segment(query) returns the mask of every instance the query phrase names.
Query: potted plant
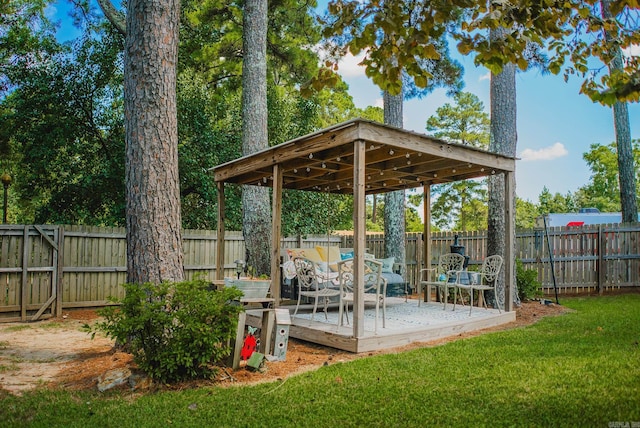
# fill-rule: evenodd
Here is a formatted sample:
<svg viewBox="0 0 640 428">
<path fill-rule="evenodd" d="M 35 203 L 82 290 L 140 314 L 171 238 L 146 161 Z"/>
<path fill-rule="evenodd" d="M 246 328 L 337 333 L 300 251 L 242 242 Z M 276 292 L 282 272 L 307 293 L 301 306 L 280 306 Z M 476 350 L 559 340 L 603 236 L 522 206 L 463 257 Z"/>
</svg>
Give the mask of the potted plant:
<svg viewBox="0 0 640 428">
<path fill-rule="evenodd" d="M 237 260 L 233 263 L 236 263 L 237 278 L 225 278 L 225 287 L 235 287 L 242 291 L 245 299 L 258 298 L 266 298 L 270 288 L 271 281 L 265 274 L 257 278 L 253 276 L 253 270 L 251 266 L 247 266 L 245 271 L 249 274 L 247 277 L 241 277 L 242 269 L 245 265 L 244 261 Z"/>
</svg>

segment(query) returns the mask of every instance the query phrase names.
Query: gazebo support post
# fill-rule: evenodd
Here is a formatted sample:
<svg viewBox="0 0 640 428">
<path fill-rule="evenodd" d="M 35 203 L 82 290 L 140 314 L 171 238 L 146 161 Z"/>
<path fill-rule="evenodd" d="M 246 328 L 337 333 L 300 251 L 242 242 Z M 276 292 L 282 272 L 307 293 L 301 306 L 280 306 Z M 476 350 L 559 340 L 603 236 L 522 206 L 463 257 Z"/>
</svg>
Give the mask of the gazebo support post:
<svg viewBox="0 0 640 428">
<path fill-rule="evenodd" d="M 271 247 L 272 251 L 271 258 L 271 297 L 274 298 L 274 307 L 280 306 L 281 294 L 280 250 L 281 230 L 282 198 L 282 188 L 283 182 L 282 169 L 278 164 L 274 164 L 273 169 L 272 211 L 272 240 Z"/>
<path fill-rule="evenodd" d="M 505 205 L 504 209 L 505 215 L 505 250 L 504 259 L 505 289 L 505 311 L 509 312 L 513 311 L 514 294 L 514 285 L 515 277 L 514 273 L 515 261 L 514 257 L 515 251 L 515 172 L 504 172 L 505 198 Z"/>
<path fill-rule="evenodd" d="M 424 256 L 423 263 L 423 267 L 427 269 L 430 268 L 431 260 L 432 257 L 431 252 L 431 212 L 430 208 L 431 200 L 430 191 L 431 185 L 427 184 L 423 186 L 423 217 L 424 221 L 423 226 L 423 251 Z M 417 273 L 418 277 L 416 283 L 417 285 L 422 280 L 420 267 L 419 265 Z M 431 294 L 425 291 L 424 301 L 428 303 L 431 299 Z"/>
<path fill-rule="evenodd" d="M 366 241 L 366 217 L 365 198 L 366 194 L 365 183 L 365 169 L 366 143 L 362 140 L 355 140 L 354 145 L 353 191 L 354 205 L 354 211 L 353 215 L 354 227 L 354 279 L 355 289 L 354 295 L 353 334 L 355 338 L 364 337 L 364 260 Z"/>
<path fill-rule="evenodd" d="M 216 241 L 217 245 L 216 264 L 216 280 L 224 280 L 224 262 L 225 228 L 224 224 L 225 216 L 225 205 L 224 182 L 221 181 L 217 182 L 218 198 L 218 215 L 217 234 Z"/>
</svg>

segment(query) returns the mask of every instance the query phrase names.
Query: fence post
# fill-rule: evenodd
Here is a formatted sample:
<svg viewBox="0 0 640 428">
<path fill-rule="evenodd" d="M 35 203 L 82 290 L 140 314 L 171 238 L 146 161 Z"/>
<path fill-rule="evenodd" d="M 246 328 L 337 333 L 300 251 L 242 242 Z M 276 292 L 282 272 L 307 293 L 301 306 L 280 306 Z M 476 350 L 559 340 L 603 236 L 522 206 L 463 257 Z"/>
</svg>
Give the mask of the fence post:
<svg viewBox="0 0 640 428">
<path fill-rule="evenodd" d="M 597 249 L 597 266 L 596 264 L 597 273 L 598 289 L 599 295 L 602 295 L 604 291 L 605 275 L 604 252 L 603 250 L 604 246 L 604 236 L 602 228 L 602 225 L 598 225 L 598 231 L 597 238 L 598 236 Z"/>
<path fill-rule="evenodd" d="M 27 301 L 29 293 L 27 289 L 28 281 L 28 270 L 29 248 L 29 226 L 25 224 L 23 231 L 23 258 L 22 265 L 21 288 L 21 321 L 27 321 Z"/>
<path fill-rule="evenodd" d="M 62 309 L 63 299 L 62 295 L 63 287 L 64 253 L 64 226 L 58 226 L 59 233 L 58 234 L 58 257 L 56 263 L 57 263 L 56 298 L 55 309 L 56 313 L 55 316 L 59 318 L 62 317 Z"/>
</svg>

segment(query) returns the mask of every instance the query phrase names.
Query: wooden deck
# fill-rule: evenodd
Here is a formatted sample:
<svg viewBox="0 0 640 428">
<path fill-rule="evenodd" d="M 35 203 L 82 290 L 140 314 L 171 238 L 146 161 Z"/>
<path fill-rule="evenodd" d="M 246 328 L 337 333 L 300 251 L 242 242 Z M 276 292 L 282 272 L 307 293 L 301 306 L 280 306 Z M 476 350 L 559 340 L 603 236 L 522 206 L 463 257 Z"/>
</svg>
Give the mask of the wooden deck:
<svg viewBox="0 0 640 428">
<path fill-rule="evenodd" d="M 381 313 L 378 322 L 377 334 L 374 327 L 375 307 L 365 307 L 364 332 L 362 337 L 353 337 L 353 326 L 337 326 L 338 316 L 337 306 L 330 308 L 327 320 L 322 310 L 316 313 L 313 321 L 311 321 L 311 310 L 305 307 L 305 311 L 299 311 L 295 318 L 291 319 L 292 323 L 289 330 L 289 336 L 295 338 L 355 353 L 360 353 L 396 347 L 415 342 L 422 342 L 456 335 L 463 333 L 500 325 L 514 321 L 516 317 L 515 311 L 501 313 L 497 310 L 474 307 L 470 315 L 468 306 L 457 305 L 455 312 L 452 305 L 447 305 L 447 309 L 443 311 L 443 304 L 434 302 L 422 303 L 419 307 L 417 299 L 388 298 L 386 312 L 386 328 L 382 328 Z M 294 308 L 288 307 L 293 314 Z M 349 318 L 352 322 L 352 312 Z"/>
</svg>

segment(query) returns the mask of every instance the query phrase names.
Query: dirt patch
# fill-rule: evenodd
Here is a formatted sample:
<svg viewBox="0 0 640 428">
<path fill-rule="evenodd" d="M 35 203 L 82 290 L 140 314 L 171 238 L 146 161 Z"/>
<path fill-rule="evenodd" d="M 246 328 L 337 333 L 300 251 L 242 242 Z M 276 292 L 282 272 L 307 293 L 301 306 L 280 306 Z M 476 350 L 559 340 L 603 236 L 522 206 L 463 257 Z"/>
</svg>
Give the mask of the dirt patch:
<svg viewBox="0 0 640 428">
<path fill-rule="evenodd" d="M 98 376 L 112 369 L 128 367 L 135 369 L 131 355 L 117 350 L 113 345 L 113 341 L 98 335 L 92 340 L 81 326 L 97 319 L 97 314 L 90 309 L 65 312 L 64 318 L 24 324 L 14 323 L 0 325 L 0 389 L 16 395 L 40 387 L 60 387 L 73 390 L 96 388 Z M 417 348 L 437 345 L 462 338 L 475 336 L 490 331 L 503 330 L 531 324 L 546 316 L 562 314 L 568 309 L 558 305 L 542 305 L 538 302 L 525 302 L 516 312 L 516 321 L 501 326 L 429 342 L 420 342 L 397 348 L 362 354 L 354 354 L 290 338 L 287 350 L 286 361 L 266 363 L 266 372 L 257 372 L 242 367 L 238 370 L 224 369 L 220 371 L 218 378 L 213 381 L 173 385 L 169 388 L 183 388 L 206 384 L 232 385 L 263 382 L 286 378 L 291 375 L 315 369 L 323 365 L 346 361 L 382 353 L 396 353 Z"/>
</svg>

